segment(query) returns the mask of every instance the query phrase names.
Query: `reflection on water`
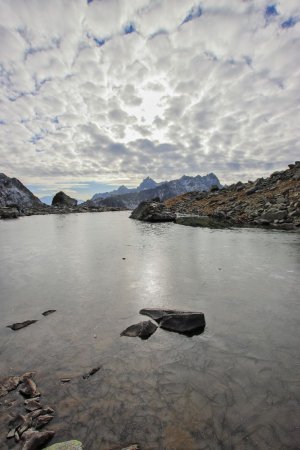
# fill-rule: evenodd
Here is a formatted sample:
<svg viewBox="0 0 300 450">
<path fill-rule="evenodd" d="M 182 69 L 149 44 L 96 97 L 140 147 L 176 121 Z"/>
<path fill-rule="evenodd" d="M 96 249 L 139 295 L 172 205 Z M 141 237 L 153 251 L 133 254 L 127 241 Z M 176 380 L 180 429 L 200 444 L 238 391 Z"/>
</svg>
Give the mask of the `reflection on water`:
<svg viewBox="0 0 300 450">
<path fill-rule="evenodd" d="M 299 298 L 300 238 L 297 234 L 248 230 L 212 230 L 190 228 L 171 224 L 148 224 L 129 220 L 126 212 L 112 213 L 31 217 L 9 222 L 0 222 L 0 341 L 0 375 L 19 374 L 29 370 L 37 370 L 37 383 L 47 402 L 55 408 L 56 416 L 50 428 L 56 431 L 55 441 L 77 438 L 90 450 L 107 450 L 119 444 L 139 442 L 144 450 L 255 449 L 294 449 L 299 447 L 299 374 L 297 364 L 300 332 L 299 323 Z M 162 307 L 204 311 L 207 324 L 204 334 L 190 338 L 158 329 L 148 341 L 120 336 L 120 332 L 130 325 L 146 318 L 137 313 L 142 307 Z M 28 319 L 38 319 L 37 324 L 13 333 L 6 325 Z M 13 448 L 12 443 L 4 442 L 8 412 L 2 408 L 0 426 L 3 448 Z M 81 376 L 97 365 L 102 369 L 86 381 Z M 44 318 L 41 313 L 48 309 L 57 309 L 56 313 Z M 69 385 L 58 382 L 61 377 L 73 378 Z"/>
</svg>

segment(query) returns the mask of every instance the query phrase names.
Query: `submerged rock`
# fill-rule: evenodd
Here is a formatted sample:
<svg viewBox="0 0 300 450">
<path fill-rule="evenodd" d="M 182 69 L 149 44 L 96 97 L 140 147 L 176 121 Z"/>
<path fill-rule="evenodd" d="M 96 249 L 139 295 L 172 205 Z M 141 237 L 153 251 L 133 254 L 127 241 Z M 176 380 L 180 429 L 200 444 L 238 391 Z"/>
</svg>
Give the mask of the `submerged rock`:
<svg viewBox="0 0 300 450">
<path fill-rule="evenodd" d="M 9 391 L 15 390 L 20 383 L 21 382 L 21 378 L 17 376 L 10 376 L 12 377 L 8 377 L 1 379 L 0 380 L 0 397 L 3 397 L 8 394 Z"/>
<path fill-rule="evenodd" d="M 189 336 L 202 333 L 204 330 L 206 324 L 205 321 L 205 315 L 201 312 L 195 312 L 175 310 L 165 309 L 156 309 L 150 308 L 140 310 L 140 314 L 149 316 L 158 323 L 159 323 L 160 327 L 166 330 L 188 335 Z"/>
<path fill-rule="evenodd" d="M 91 376 L 98 372 L 99 371 L 101 367 L 98 367 L 91 369 L 87 374 L 83 375 L 83 379 L 87 379 Z"/>
<path fill-rule="evenodd" d="M 24 432 L 22 438 L 25 441 L 23 447 L 22 445 L 22 450 L 38 450 L 42 449 L 45 444 L 53 437 L 55 433 L 52 431 L 45 431 L 41 432 L 32 430 L 27 430 L 29 431 Z"/>
<path fill-rule="evenodd" d="M 19 323 L 15 323 L 11 325 L 9 325 L 6 327 L 10 328 L 15 331 L 21 329 L 30 325 L 38 321 L 36 320 L 29 320 Z"/>
<path fill-rule="evenodd" d="M 175 222 L 176 215 L 168 209 L 166 207 L 163 203 L 155 202 L 151 201 L 149 202 L 141 202 L 137 208 L 131 213 L 130 218 L 143 221 L 154 222 Z"/>
<path fill-rule="evenodd" d="M 135 337 L 139 337 L 143 340 L 145 340 L 149 338 L 156 330 L 158 328 L 153 322 L 149 321 L 144 321 L 137 324 L 132 325 L 130 326 L 121 333 L 121 336 Z"/>
<path fill-rule="evenodd" d="M 53 313 L 57 311 L 55 310 L 48 310 L 42 313 L 43 316 L 48 316 L 48 315 Z"/>
<path fill-rule="evenodd" d="M 28 397 L 32 398 L 40 396 L 40 394 L 37 389 L 37 387 L 34 381 L 30 378 L 26 378 L 28 377 L 24 378 L 22 386 L 19 391 L 24 397 Z"/>
<path fill-rule="evenodd" d="M 45 450 L 81 450 L 83 449 L 83 445 L 80 441 L 76 440 L 72 440 L 64 442 L 54 444 L 46 448 Z"/>
</svg>

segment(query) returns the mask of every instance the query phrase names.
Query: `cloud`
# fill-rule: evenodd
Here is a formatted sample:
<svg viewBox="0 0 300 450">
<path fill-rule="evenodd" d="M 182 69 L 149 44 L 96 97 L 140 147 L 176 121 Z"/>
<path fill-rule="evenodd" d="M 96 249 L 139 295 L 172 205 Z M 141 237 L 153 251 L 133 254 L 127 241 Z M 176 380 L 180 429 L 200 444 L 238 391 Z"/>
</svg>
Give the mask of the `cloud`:
<svg viewBox="0 0 300 450">
<path fill-rule="evenodd" d="M 1 171 L 31 184 L 54 186 L 68 182 L 78 189 L 77 183 L 102 183 L 115 186 L 118 180 L 132 186 L 148 175 L 160 180 L 180 177 L 183 173 L 193 175 L 215 171 L 223 183 L 267 175 L 271 169 L 281 169 L 299 157 L 299 87 L 300 71 L 298 60 L 300 7 L 298 0 L 289 0 L 282 2 L 226 0 L 123 0 L 70 1 L 66 0 L 2 0 L 0 7 L 0 87 L 1 91 L 0 114 Z"/>
</svg>

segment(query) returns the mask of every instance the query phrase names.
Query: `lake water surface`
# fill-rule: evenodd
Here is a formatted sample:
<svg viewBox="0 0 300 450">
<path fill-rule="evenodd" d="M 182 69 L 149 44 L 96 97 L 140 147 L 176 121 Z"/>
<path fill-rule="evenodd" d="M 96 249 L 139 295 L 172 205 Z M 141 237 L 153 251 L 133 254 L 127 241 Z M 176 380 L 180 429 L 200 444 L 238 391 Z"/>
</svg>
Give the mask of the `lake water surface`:
<svg viewBox="0 0 300 450">
<path fill-rule="evenodd" d="M 111 213 L 35 216 L 0 222 L 0 376 L 15 375 L 34 370 L 43 401 L 55 409 L 55 418 L 48 428 L 57 431 L 53 442 L 71 439 L 80 439 L 88 450 L 107 450 L 123 444 L 140 443 L 142 450 L 264 449 L 300 449 L 299 406 L 299 350 L 300 234 L 249 229 L 215 230 L 193 228 L 172 224 L 151 224 L 130 220 L 128 211 Z M 158 329 L 148 341 L 137 339 L 119 336 L 127 326 L 149 318 L 138 315 L 143 307 L 162 307 L 201 311 L 205 313 L 207 325 L 204 334 L 190 338 Z M 5 439 L 9 409 L 1 405 L 0 449 L 14 448 L 13 443 Z M 29 319 L 38 319 L 37 323 L 15 332 L 5 326 Z M 81 376 L 97 365 L 102 369 L 86 381 Z M 56 313 L 43 318 L 41 312 L 56 308 Z M 62 384 L 59 380 L 63 377 L 72 378 L 70 383 Z"/>
</svg>

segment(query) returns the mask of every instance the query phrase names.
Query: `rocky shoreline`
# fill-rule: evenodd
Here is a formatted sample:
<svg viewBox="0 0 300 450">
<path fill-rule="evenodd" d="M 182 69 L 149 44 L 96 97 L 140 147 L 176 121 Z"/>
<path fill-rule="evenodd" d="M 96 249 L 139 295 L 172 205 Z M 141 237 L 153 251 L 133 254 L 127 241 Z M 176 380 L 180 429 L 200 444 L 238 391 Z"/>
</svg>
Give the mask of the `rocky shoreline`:
<svg viewBox="0 0 300 450">
<path fill-rule="evenodd" d="M 145 202 L 133 211 L 131 218 L 144 221 L 155 222 L 171 221 L 183 225 L 216 228 L 241 227 L 259 227 L 293 231 L 300 231 L 300 161 L 296 161 L 295 164 L 290 164 L 287 170 L 279 172 L 275 172 L 268 178 L 260 178 L 255 181 L 249 181 L 245 183 L 240 182 L 220 189 L 214 188 L 209 192 L 192 192 L 161 202 L 157 201 Z"/>
<path fill-rule="evenodd" d="M 21 208 L 17 206 L 8 206 L 0 207 L 0 219 L 14 219 L 20 217 L 36 215 L 62 214 L 83 213 L 91 212 L 94 213 L 114 211 L 119 211 L 126 210 L 126 208 L 110 207 L 98 207 L 86 205 L 80 205 L 72 207 L 66 206 L 50 206 L 44 205 L 37 207 L 29 207 Z"/>
</svg>

